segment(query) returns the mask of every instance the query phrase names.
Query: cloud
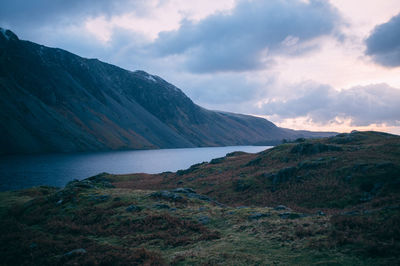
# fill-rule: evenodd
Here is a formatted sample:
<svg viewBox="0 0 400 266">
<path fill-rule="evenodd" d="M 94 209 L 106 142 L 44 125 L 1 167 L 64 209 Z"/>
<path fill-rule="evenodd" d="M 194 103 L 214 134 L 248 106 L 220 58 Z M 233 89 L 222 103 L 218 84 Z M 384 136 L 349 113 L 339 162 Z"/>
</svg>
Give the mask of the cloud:
<svg viewBox="0 0 400 266">
<path fill-rule="evenodd" d="M 201 105 L 209 106 L 214 109 L 219 106 L 225 106 L 231 104 L 237 107 L 236 105 L 255 101 L 265 96 L 265 85 L 257 81 L 250 79 L 243 74 L 239 73 L 222 73 L 218 75 L 202 75 L 200 76 L 191 74 L 178 77 L 182 80 L 175 83 L 178 84 L 186 84 L 190 82 L 190 88 L 184 88 L 187 93 L 193 100 Z"/>
<path fill-rule="evenodd" d="M 276 116 L 282 119 L 288 118 L 303 117 L 307 116 L 311 118 L 314 123 L 326 123 L 334 121 L 338 118 L 351 120 L 353 126 L 366 126 L 374 124 L 400 125 L 400 90 L 389 86 L 385 84 L 376 84 L 365 86 L 358 86 L 346 90 L 338 91 L 327 85 L 316 84 L 311 82 L 307 82 L 298 85 L 291 96 L 285 96 L 281 98 L 272 98 L 264 103 L 261 109 L 264 115 Z"/>
<path fill-rule="evenodd" d="M 180 54 L 186 57 L 186 67 L 193 72 L 245 71 L 263 68 L 271 62 L 271 55 L 298 55 L 316 47 L 309 46 L 309 41 L 321 36 L 328 35 L 334 32 L 337 25 L 341 20 L 337 10 L 326 1 L 316 0 L 305 1 L 295 0 L 276 0 L 272 1 L 240 1 L 231 12 L 213 14 L 198 22 L 194 22 L 187 20 L 182 21 L 180 29 L 173 31 L 161 32 L 153 47 L 157 53 L 163 56 Z"/>
<path fill-rule="evenodd" d="M 66 1 L 44 0 L 27 1 L 23 0 L 4 0 L 1 5 L 0 14 L 0 21 L 5 21 L 10 24 L 23 25 L 42 25 L 48 23 L 59 23 L 67 19 L 70 23 L 77 19 L 83 19 L 89 16 L 101 15 L 109 15 L 113 13 L 120 12 L 133 7 L 140 1 L 118 0 L 113 1 L 101 0 L 94 2 L 90 0 L 70 0 Z"/>
<path fill-rule="evenodd" d="M 396 67 L 400 66 L 400 13 L 393 17 L 387 22 L 379 25 L 375 27 L 371 34 L 366 40 L 366 45 L 367 47 L 366 54 L 372 56 L 374 61 L 384 66 L 391 67 Z"/>
</svg>

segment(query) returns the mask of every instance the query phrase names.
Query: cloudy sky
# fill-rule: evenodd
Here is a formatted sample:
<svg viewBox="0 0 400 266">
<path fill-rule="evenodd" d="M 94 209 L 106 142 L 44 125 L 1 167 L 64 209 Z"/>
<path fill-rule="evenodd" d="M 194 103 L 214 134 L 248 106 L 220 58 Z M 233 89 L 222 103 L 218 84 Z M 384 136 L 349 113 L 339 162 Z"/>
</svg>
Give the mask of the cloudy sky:
<svg viewBox="0 0 400 266">
<path fill-rule="evenodd" d="M 0 27 L 12 29 L 21 39 L 26 39 L 49 46 L 63 48 L 84 57 L 95 58 L 132 70 L 141 69 L 161 77 L 179 87 L 197 103 L 207 108 L 262 116 L 281 126 L 297 129 L 346 131 L 372 129 L 400 134 L 400 0 L 252 0 L 97 0 L 2 0 L 0 12 Z"/>
</svg>

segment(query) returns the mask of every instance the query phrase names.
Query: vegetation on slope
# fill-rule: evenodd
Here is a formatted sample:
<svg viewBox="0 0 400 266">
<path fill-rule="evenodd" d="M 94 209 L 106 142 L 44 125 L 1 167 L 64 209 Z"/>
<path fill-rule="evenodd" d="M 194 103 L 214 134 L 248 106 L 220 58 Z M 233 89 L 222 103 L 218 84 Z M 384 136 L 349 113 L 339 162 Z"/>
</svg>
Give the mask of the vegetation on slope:
<svg viewBox="0 0 400 266">
<path fill-rule="evenodd" d="M 357 132 L 319 140 L 301 140 L 297 142 L 284 144 L 258 154 L 235 153 L 173 173 L 154 175 L 139 174 L 118 176 L 102 174 L 80 181 L 73 181 L 63 189 L 42 187 L 19 191 L 0 193 L 0 248 L 1 264 L 10 265 L 211 265 L 219 264 L 238 265 L 310 265 L 314 264 L 335 265 L 395 265 L 400 263 L 398 256 L 400 249 L 400 206 L 399 195 L 400 137 L 376 132 Z"/>
<path fill-rule="evenodd" d="M 197 105 L 178 88 L 159 77 L 142 71 L 130 71 L 93 59 L 86 59 L 60 49 L 52 48 L 19 39 L 15 34 L 6 30 L 7 37 L 0 33 L 0 154 L 24 153 L 89 151 L 135 149 L 174 148 L 206 146 L 248 145 L 253 144 L 278 143 L 284 138 L 327 136 L 333 133 L 296 131 L 280 128 L 263 118 L 207 110 Z"/>
</svg>

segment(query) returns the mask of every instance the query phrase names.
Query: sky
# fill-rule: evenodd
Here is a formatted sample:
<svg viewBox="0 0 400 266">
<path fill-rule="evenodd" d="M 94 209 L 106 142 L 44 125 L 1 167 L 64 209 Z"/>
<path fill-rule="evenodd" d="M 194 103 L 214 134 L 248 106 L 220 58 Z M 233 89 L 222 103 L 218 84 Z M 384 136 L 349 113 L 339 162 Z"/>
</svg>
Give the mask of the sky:
<svg viewBox="0 0 400 266">
<path fill-rule="evenodd" d="M 0 27 L 10 29 L 21 38 L 52 47 L 58 47 L 88 58 L 95 58 L 131 70 L 142 70 L 161 77 L 180 88 L 196 103 L 209 109 L 249 114 L 263 117 L 282 127 L 320 131 L 348 132 L 352 130 L 377 130 L 400 134 L 400 0 L 247 0 L 97 0 L 2 0 L 0 12 Z"/>
</svg>

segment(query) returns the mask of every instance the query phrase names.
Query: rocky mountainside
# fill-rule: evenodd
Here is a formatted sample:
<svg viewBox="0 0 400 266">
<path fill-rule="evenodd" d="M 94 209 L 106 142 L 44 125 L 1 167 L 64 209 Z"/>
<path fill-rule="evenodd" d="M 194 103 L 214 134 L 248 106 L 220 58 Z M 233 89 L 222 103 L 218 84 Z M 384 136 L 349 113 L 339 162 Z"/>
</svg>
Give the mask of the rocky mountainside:
<svg viewBox="0 0 400 266">
<path fill-rule="evenodd" d="M 174 173 L 168 172 L 156 175 L 137 174 L 129 175 L 111 175 L 105 173 L 79 181 L 72 181 L 64 188 L 41 187 L 0 193 L 0 254 L 3 265 L 237 265 L 400 265 L 400 137 L 378 132 L 355 132 L 317 140 L 305 140 L 283 144 L 257 154 L 237 152 Z"/>
<path fill-rule="evenodd" d="M 131 72 L 95 59 L 86 59 L 60 49 L 50 48 L 27 41 L 21 41 L 12 31 L 1 29 L 0 34 L 0 154 L 19 153 L 90 151 L 102 150 L 168 148 L 279 143 L 283 139 L 291 139 L 302 137 L 326 136 L 333 133 L 322 133 L 290 130 L 280 128 L 265 119 L 244 115 L 207 110 L 195 104 L 179 89 L 157 76 L 141 71 Z"/>
</svg>

